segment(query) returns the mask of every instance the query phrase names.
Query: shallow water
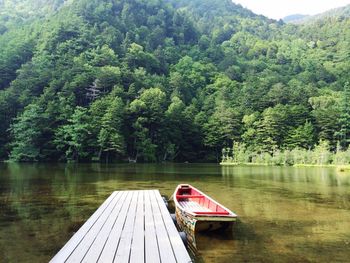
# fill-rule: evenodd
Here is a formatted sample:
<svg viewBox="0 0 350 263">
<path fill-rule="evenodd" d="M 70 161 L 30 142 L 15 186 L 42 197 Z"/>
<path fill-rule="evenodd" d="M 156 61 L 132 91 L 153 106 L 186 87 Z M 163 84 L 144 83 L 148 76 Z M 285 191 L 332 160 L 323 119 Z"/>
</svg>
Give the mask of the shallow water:
<svg viewBox="0 0 350 263">
<path fill-rule="evenodd" d="M 164 165 L 120 164 L 111 165 L 89 164 L 69 165 L 43 164 L 0 164 L 0 262 L 47 262 L 64 244 L 114 190 L 133 189 L 159 189 L 163 195 L 171 196 L 177 184 L 182 183 L 192 184 L 238 214 L 241 220 L 234 228 L 232 237 L 231 233 L 224 235 L 214 234 L 197 236 L 199 252 L 196 259 L 199 262 L 349 262 L 350 254 L 350 174 L 338 173 L 332 168 L 292 168 L 270 167 L 222 167 L 210 164 L 168 164 Z"/>
</svg>

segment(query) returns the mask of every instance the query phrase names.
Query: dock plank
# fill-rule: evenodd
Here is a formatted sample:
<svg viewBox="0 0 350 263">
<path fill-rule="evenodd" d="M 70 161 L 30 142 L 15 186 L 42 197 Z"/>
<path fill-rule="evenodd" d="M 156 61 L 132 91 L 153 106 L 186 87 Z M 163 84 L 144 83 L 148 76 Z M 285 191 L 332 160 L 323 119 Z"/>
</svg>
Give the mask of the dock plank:
<svg viewBox="0 0 350 263">
<path fill-rule="evenodd" d="M 164 224 L 167 230 L 169 238 L 171 242 L 172 248 L 177 262 L 192 262 L 191 258 L 188 253 L 184 244 L 180 236 L 179 235 L 175 225 L 174 226 L 173 220 L 170 215 L 168 210 L 164 204 L 164 202 L 162 198 L 158 192 L 158 195 L 156 195 L 157 202 L 159 206 L 163 218 Z"/>
<path fill-rule="evenodd" d="M 56 255 L 52 258 L 50 262 L 52 263 L 56 263 L 62 262 L 62 259 L 67 259 L 83 239 L 89 230 L 95 223 L 97 221 L 104 211 L 110 204 L 113 199 L 117 196 L 117 192 L 113 192 L 107 199 L 97 210 L 86 222 L 74 235 Z"/>
<path fill-rule="evenodd" d="M 174 254 L 172 248 L 163 220 L 160 209 L 159 208 L 157 200 L 154 192 L 153 191 L 150 195 L 152 210 L 156 232 L 158 244 L 161 260 L 161 262 L 176 263 L 176 259 Z"/>
<path fill-rule="evenodd" d="M 117 249 L 119 245 L 120 239 L 122 232 L 127 216 L 128 211 L 129 211 L 131 200 L 133 194 L 134 193 L 130 191 L 127 198 L 125 202 L 122 210 L 111 231 L 107 241 L 99 259 L 98 262 L 104 263 L 105 262 L 113 262 L 115 255 Z"/>
<path fill-rule="evenodd" d="M 93 263 L 98 262 L 139 263 L 159 263 L 163 262 L 178 263 L 185 263 L 192 262 L 190 257 L 179 235 L 170 215 L 158 190 L 143 190 L 141 191 L 124 191 L 114 192 L 107 199 L 57 254 L 50 262 L 80 262 Z"/>
<path fill-rule="evenodd" d="M 148 263 L 157 263 L 161 262 L 160 257 L 157 239 L 154 220 L 153 217 L 152 213 L 152 209 L 150 195 L 152 191 L 145 191 L 145 261 Z"/>
<path fill-rule="evenodd" d="M 88 263 L 91 262 L 97 262 L 100 255 L 105 245 L 115 222 L 118 218 L 120 214 L 120 211 L 125 201 L 127 196 L 127 192 L 121 192 L 121 196 L 118 203 L 116 205 L 111 213 L 107 219 L 103 227 L 96 238 L 93 243 L 84 257 L 82 262 Z"/>
<path fill-rule="evenodd" d="M 108 218 L 112 212 L 122 194 L 118 192 L 115 197 L 107 208 L 105 209 L 103 213 L 95 223 L 89 230 L 82 241 L 80 243 L 78 247 L 72 253 L 68 258 L 65 263 L 72 263 L 79 262 L 83 259 L 85 255 L 105 224 Z"/>
<path fill-rule="evenodd" d="M 115 257 L 114 262 L 122 263 L 126 263 L 130 260 L 129 259 L 131 248 L 132 239 L 134 231 L 135 222 L 137 203 L 139 192 L 134 191 L 132 198 L 124 227 L 121 236 L 118 248 Z"/>
<path fill-rule="evenodd" d="M 144 195 L 145 195 L 144 191 L 141 191 L 138 198 L 136 211 L 135 226 L 133 236 L 131 249 L 130 262 L 135 262 L 144 263 L 145 261 L 145 231 L 144 227 L 145 223 L 144 224 L 145 219 L 144 214 Z"/>
</svg>

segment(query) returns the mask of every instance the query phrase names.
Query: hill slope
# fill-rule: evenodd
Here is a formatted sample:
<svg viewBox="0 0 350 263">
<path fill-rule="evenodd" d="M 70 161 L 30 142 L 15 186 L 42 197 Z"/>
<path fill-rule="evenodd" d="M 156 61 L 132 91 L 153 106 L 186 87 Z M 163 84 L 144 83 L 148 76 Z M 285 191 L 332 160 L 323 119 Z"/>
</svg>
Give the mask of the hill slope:
<svg viewBox="0 0 350 263">
<path fill-rule="evenodd" d="M 63 160 L 107 160 L 134 159 L 141 161 L 193 161 L 216 160 L 221 154 L 221 149 L 239 140 L 255 151 L 274 151 L 278 148 L 311 147 L 320 139 L 329 141 L 333 148 L 339 139 L 343 147 L 347 146 L 338 117 L 343 114 L 342 93 L 347 78 L 349 52 L 347 37 L 349 19 L 326 21 L 320 31 L 314 25 L 297 26 L 284 24 L 259 16 L 229 1 L 109 0 L 42 1 L 40 10 L 35 8 L 34 1 L 22 0 L 24 14 L 14 14 L 26 19 L 12 19 L 0 37 L 0 156 L 20 161 Z"/>
<path fill-rule="evenodd" d="M 295 14 L 287 16 L 282 19 L 285 23 L 300 23 L 304 21 L 305 20 L 310 17 L 309 15 L 299 14 Z"/>
<path fill-rule="evenodd" d="M 289 23 L 294 23 L 298 24 L 305 23 L 312 23 L 318 21 L 324 21 L 328 19 L 336 19 L 340 20 L 345 19 L 350 17 L 350 5 L 346 6 L 329 10 L 325 12 L 315 15 L 309 16 L 311 15 L 296 14 L 288 16 L 284 18 L 283 19 L 284 22 Z"/>
</svg>

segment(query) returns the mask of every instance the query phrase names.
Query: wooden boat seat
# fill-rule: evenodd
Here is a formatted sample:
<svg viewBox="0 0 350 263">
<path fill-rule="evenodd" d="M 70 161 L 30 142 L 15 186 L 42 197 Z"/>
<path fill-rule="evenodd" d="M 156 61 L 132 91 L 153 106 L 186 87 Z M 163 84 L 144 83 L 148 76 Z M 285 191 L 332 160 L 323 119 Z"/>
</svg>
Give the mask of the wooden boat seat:
<svg viewBox="0 0 350 263">
<path fill-rule="evenodd" d="M 205 213 L 210 212 L 212 212 L 213 211 L 207 208 L 202 206 L 196 202 L 190 201 L 180 201 L 179 204 L 185 209 L 192 211 L 196 211 Z"/>
</svg>

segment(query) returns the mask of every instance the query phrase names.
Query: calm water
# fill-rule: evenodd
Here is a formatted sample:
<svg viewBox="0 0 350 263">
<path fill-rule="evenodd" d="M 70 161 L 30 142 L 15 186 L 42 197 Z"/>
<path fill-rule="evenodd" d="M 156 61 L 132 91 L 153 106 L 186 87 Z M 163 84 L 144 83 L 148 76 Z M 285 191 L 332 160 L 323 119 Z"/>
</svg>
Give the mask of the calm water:
<svg viewBox="0 0 350 263">
<path fill-rule="evenodd" d="M 350 174 L 337 173 L 333 168 L 290 168 L 268 167 L 221 167 L 217 165 L 190 164 L 174 165 L 101 165 L 97 164 L 75 165 L 32 165 L 0 164 L 0 262 L 47 262 L 65 243 L 72 235 L 95 210 L 114 190 L 131 189 L 159 189 L 163 195 L 171 195 L 178 183 L 190 183 L 207 193 L 239 215 L 240 219 L 233 232 L 233 238 L 229 235 L 225 236 L 213 235 L 209 236 L 201 235 L 197 237 L 199 249 L 198 262 L 349 262 L 350 254 Z"/>
</svg>

